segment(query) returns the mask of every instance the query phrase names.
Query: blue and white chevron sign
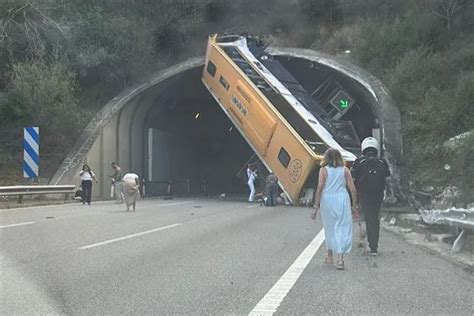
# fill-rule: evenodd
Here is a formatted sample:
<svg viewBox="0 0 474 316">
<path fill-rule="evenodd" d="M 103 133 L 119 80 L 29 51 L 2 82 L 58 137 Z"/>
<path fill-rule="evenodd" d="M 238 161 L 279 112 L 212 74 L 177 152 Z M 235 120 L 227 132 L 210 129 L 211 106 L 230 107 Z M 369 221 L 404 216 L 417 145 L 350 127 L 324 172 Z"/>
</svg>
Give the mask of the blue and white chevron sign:
<svg viewBox="0 0 474 316">
<path fill-rule="evenodd" d="M 24 151 L 23 172 L 24 178 L 37 178 L 39 174 L 39 164 L 40 160 L 39 155 L 39 127 L 25 127 L 24 130 Z"/>
</svg>

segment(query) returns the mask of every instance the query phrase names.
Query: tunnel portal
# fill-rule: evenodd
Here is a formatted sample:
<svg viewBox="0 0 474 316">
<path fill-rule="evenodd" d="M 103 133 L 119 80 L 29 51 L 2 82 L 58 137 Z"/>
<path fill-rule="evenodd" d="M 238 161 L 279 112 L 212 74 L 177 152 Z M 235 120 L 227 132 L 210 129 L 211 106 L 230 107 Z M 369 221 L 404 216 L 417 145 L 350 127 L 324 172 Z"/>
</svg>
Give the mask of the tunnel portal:
<svg viewBox="0 0 474 316">
<path fill-rule="evenodd" d="M 53 183 L 75 183 L 81 163 L 87 162 L 100 178 L 100 184 L 95 186 L 93 194 L 98 197 L 107 197 L 110 193 L 111 162 L 116 161 L 124 172 L 135 172 L 147 180 L 147 195 L 182 194 L 241 194 L 247 191 L 243 169 L 253 155 L 253 151 L 209 93 L 201 81 L 203 58 L 194 58 L 163 71 L 145 83 L 128 89 L 107 103 L 83 132 L 80 138 L 51 181 Z M 393 121 L 393 107 L 389 99 L 381 99 L 369 83 L 360 81 L 356 76 L 341 71 L 331 63 L 323 63 L 321 58 L 297 57 L 284 51 L 273 54 L 318 102 L 328 102 L 330 95 L 329 91 L 335 87 L 342 88 L 353 100 L 353 106 L 341 119 L 351 121 L 360 139 L 374 135 L 384 143 L 389 162 L 395 162 L 401 154 L 401 146 L 394 140 L 386 141 L 384 119 L 387 115 Z M 399 133 L 397 125 L 388 124 L 389 133 Z M 368 76 L 372 83 L 375 78 Z"/>
</svg>

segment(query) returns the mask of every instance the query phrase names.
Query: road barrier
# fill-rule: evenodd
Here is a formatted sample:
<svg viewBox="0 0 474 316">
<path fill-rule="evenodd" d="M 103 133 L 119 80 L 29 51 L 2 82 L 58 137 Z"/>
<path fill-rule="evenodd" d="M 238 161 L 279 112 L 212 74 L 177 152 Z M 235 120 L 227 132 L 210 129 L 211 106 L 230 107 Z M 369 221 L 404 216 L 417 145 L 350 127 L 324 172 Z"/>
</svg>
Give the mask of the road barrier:
<svg viewBox="0 0 474 316">
<path fill-rule="evenodd" d="M 18 196 L 18 203 L 22 203 L 23 197 L 25 195 L 33 195 L 56 194 L 65 194 L 65 199 L 68 199 L 69 194 L 75 193 L 75 185 L 20 185 L 18 186 L 0 186 L 0 196 Z"/>
<path fill-rule="evenodd" d="M 456 227 L 461 230 L 459 234 L 454 242 L 451 250 L 454 252 L 458 252 L 461 251 L 467 239 L 468 235 L 474 233 L 474 209 L 454 208 L 455 207 L 445 210 L 432 210 L 420 209 L 419 211 L 421 215 L 424 222 L 428 224 L 447 224 L 451 226 Z"/>
</svg>

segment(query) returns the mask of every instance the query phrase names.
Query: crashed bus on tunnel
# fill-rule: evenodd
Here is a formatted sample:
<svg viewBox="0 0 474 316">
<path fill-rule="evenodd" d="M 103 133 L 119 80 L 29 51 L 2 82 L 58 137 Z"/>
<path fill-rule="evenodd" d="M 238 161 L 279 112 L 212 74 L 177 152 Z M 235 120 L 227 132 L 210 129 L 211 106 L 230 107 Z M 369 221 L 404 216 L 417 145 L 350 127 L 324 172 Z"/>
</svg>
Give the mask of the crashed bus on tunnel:
<svg viewBox="0 0 474 316">
<path fill-rule="evenodd" d="M 266 52 L 262 41 L 257 38 L 241 36 L 222 36 L 214 35 L 209 38 L 202 78 L 203 83 L 266 167 L 277 175 L 281 187 L 293 204 L 297 204 L 303 189 L 314 186 L 322 156 L 328 147 L 337 148 L 348 163 L 353 162 L 360 145 L 360 141 L 351 122 L 340 120 L 319 105 L 288 71 L 279 62 Z M 342 100 L 337 116 L 349 108 L 347 101 Z"/>
</svg>

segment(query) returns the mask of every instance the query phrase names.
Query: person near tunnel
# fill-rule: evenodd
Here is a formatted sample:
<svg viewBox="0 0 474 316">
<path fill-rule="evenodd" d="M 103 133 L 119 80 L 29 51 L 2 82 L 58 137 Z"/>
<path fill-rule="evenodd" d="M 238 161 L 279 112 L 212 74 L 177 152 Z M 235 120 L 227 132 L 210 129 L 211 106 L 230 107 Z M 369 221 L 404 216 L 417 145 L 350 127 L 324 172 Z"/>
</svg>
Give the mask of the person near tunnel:
<svg viewBox="0 0 474 316">
<path fill-rule="evenodd" d="M 369 254 L 373 256 L 377 256 L 378 250 L 380 223 L 379 215 L 384 196 L 386 178 L 391 174 L 387 163 L 385 159 L 378 157 L 379 144 L 376 138 L 370 137 L 364 139 L 361 145 L 362 156 L 356 159 L 352 168 L 352 174 L 354 178 L 360 204 L 361 208 L 361 214 L 366 223 L 367 238 L 369 245 Z"/>
<path fill-rule="evenodd" d="M 140 184 L 139 177 L 137 174 L 133 173 L 128 173 L 124 175 L 123 179 L 123 183 L 122 187 L 123 193 L 127 210 L 128 212 L 131 205 L 133 211 L 136 211 L 136 201 L 139 196 L 139 190 Z"/>
<path fill-rule="evenodd" d="M 118 164 L 115 162 L 111 162 L 111 166 L 114 172 L 110 177 L 112 178 L 112 184 L 114 196 L 116 200 L 116 203 L 123 203 L 122 184 L 122 171 Z"/>
<path fill-rule="evenodd" d="M 98 181 L 95 175 L 95 174 L 87 164 L 84 164 L 82 169 L 79 173 L 80 181 L 81 179 L 82 197 L 82 202 L 83 204 L 87 203 L 89 205 L 91 204 L 92 188 L 92 183 L 93 179 L 97 184 Z"/>
<path fill-rule="evenodd" d="M 278 183 L 278 179 L 274 173 L 271 173 L 267 175 L 266 180 L 266 184 L 265 188 L 266 198 L 265 205 L 268 206 L 276 206 L 277 202 L 278 194 L 278 188 L 279 190 Z"/>
<path fill-rule="evenodd" d="M 257 177 L 257 173 L 256 166 L 253 164 L 248 164 L 247 173 L 247 179 L 248 179 L 247 183 L 249 187 L 250 191 L 248 202 L 254 202 L 255 200 L 255 180 Z"/>
<path fill-rule="evenodd" d="M 337 263 L 336 267 L 339 271 L 344 269 L 344 254 L 349 253 L 352 247 L 352 230 L 351 201 L 350 196 L 352 199 L 352 208 L 354 212 L 357 207 L 357 195 L 353 180 L 349 170 L 344 165 L 341 153 L 336 148 L 329 148 L 324 155 L 319 172 L 319 178 L 315 196 L 314 210 L 310 217 L 315 220 L 317 213 L 320 208 L 325 235 L 326 253 L 325 264 L 333 264 L 333 256 L 335 252 L 337 256 Z"/>
</svg>

